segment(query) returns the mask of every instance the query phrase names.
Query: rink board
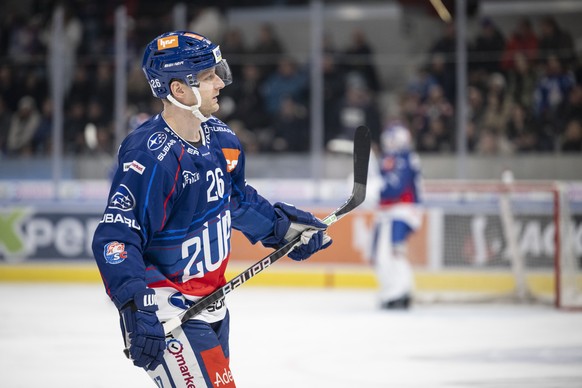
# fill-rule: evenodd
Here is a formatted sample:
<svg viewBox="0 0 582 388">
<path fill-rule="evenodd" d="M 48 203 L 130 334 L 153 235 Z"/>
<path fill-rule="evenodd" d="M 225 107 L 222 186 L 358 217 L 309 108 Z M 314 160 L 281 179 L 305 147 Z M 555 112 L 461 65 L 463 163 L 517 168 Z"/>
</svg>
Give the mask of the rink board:
<svg viewBox="0 0 582 388">
<path fill-rule="evenodd" d="M 247 286 L 311 287 L 316 288 L 350 288 L 373 289 L 377 287 L 377 281 L 371 269 L 366 267 L 326 266 L 290 262 L 288 263 L 278 263 L 248 281 Z M 510 293 L 514 288 L 513 277 L 507 272 L 494 272 L 458 271 L 436 272 L 417 270 L 415 274 L 416 291 L 421 292 L 456 292 L 502 294 Z M 38 282 L 61 283 L 101 283 L 101 278 L 96 266 L 88 263 L 84 264 L 57 263 L 38 264 L 0 264 L 0 282 Z M 528 275 L 527 280 L 531 290 L 536 294 L 551 295 L 554 289 L 554 280 L 552 272 L 541 272 Z M 234 277 L 247 268 L 236 263 L 227 272 L 227 279 Z"/>
</svg>

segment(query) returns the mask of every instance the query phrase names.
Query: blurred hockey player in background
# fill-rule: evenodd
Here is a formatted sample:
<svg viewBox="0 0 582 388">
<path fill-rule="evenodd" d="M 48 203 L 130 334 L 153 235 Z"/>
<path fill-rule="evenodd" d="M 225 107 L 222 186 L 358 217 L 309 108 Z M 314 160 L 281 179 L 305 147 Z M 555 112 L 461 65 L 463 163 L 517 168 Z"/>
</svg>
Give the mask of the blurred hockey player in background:
<svg viewBox="0 0 582 388">
<path fill-rule="evenodd" d="M 108 204 L 93 239 L 93 252 L 107 292 L 119 311 L 121 328 L 128 356 L 135 365 L 146 370 L 158 387 L 235 387 L 229 364 L 229 311 L 223 298 L 167 335 L 161 323 L 177 316 L 194 303 L 226 284 L 225 273 L 230 256 L 232 228 L 242 231 L 253 244 L 260 241 L 266 247 L 279 248 L 301 233 L 301 240 L 288 257 L 302 261 L 332 243 L 325 231 L 327 226 L 311 214 L 284 203 L 271 204 L 245 181 L 245 156 L 239 139 L 227 125 L 212 115 L 219 109 L 218 99 L 221 89 L 232 82 L 230 70 L 217 45 L 197 33 L 177 31 L 160 35 L 146 46 L 142 67 L 154 96 L 163 100 L 163 111 L 145 122 L 127 136 L 118 151 L 118 167 L 112 180 Z"/>
<path fill-rule="evenodd" d="M 379 165 L 380 175 L 380 189 L 379 208 L 376 214 L 372 243 L 371 258 L 380 288 L 379 295 L 381 309 L 406 309 L 410 307 L 414 285 L 412 268 L 407 256 L 407 239 L 422 225 L 422 212 L 420 208 L 420 184 L 421 174 L 419 157 L 412 149 L 411 136 L 409 130 L 398 122 L 391 122 L 382 132 L 381 137 Z"/>
</svg>

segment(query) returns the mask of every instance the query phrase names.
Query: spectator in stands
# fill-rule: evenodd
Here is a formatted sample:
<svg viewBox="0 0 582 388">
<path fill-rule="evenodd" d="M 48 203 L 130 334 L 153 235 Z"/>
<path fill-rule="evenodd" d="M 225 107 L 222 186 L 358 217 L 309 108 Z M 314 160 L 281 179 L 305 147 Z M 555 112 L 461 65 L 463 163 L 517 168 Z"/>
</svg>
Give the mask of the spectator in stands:
<svg viewBox="0 0 582 388">
<path fill-rule="evenodd" d="M 272 143 L 272 150 L 278 152 L 305 152 L 309 150 L 310 139 L 309 136 L 309 124 L 307 110 L 303 105 L 299 104 L 289 97 L 283 97 L 279 111 L 273 123 L 273 133 L 274 137 Z"/>
<path fill-rule="evenodd" d="M 484 96 L 482 91 L 478 88 L 474 86 L 469 86 L 467 94 L 468 94 L 468 118 L 471 123 L 475 124 L 476 130 L 482 127 L 486 109 L 486 104 Z"/>
<path fill-rule="evenodd" d="M 6 154 L 7 148 L 7 141 L 10 128 L 11 118 L 11 113 L 8 109 L 2 96 L 0 96 L 0 157 Z"/>
<path fill-rule="evenodd" d="M 441 37 L 434 42 L 431 46 L 428 53 L 429 59 L 430 72 L 436 78 L 443 88 L 446 97 L 450 102 L 454 102 L 456 93 L 455 86 L 455 76 L 456 72 L 455 67 L 456 36 L 454 23 L 446 23 Z"/>
<path fill-rule="evenodd" d="M 435 85 L 430 88 L 428 97 L 426 101 L 422 103 L 420 108 L 423 115 L 429 121 L 433 118 L 441 118 L 445 120 L 447 126 L 450 121 L 452 121 L 454 114 L 454 110 L 452 104 L 448 101 L 443 93 L 442 87 L 438 85 Z"/>
<path fill-rule="evenodd" d="M 430 153 L 440 152 L 448 153 L 454 150 L 452 134 L 446 123 L 447 120 L 441 116 L 429 116 L 427 126 L 419 135 L 416 141 L 418 151 Z"/>
<path fill-rule="evenodd" d="M 87 93 L 94 86 L 90 80 L 90 78 L 86 64 L 81 63 L 76 66 L 73 77 L 72 85 L 66 97 L 66 103 L 77 102 L 87 103 L 92 93 Z M 143 82 L 143 73 L 140 66 L 140 74 Z M 130 88 L 133 87 L 133 83 L 129 82 L 128 85 Z M 151 91 L 148 85 L 148 89 L 151 95 Z"/>
<path fill-rule="evenodd" d="M 195 31 L 203 35 L 213 42 L 218 41 L 223 38 L 226 31 L 226 27 L 228 24 L 223 14 L 219 8 L 215 6 L 196 6 L 194 8 L 195 12 L 193 17 L 188 26 L 188 31 Z"/>
<path fill-rule="evenodd" d="M 49 93 L 49 88 L 48 83 L 45 78 L 43 70 L 38 68 L 30 71 L 25 72 L 23 75 L 23 81 L 21 85 L 21 94 L 30 96 L 34 99 L 37 106 L 41 106 L 41 105 Z"/>
<path fill-rule="evenodd" d="M 12 117 L 9 130 L 7 144 L 7 151 L 9 155 L 31 156 L 33 153 L 32 140 L 39 126 L 41 117 L 35 102 L 31 96 L 23 96 L 18 103 L 18 109 Z"/>
<path fill-rule="evenodd" d="M 563 133 L 566 127 L 568 122 L 572 120 L 577 120 L 582 122 L 582 85 L 577 85 L 573 87 L 568 96 L 568 101 L 559 108 L 556 115 L 559 129 L 559 133 Z"/>
<path fill-rule="evenodd" d="M 336 56 L 330 52 L 325 52 L 322 59 L 323 75 L 323 81 L 324 85 L 323 92 L 324 125 L 325 129 L 325 144 L 334 137 L 334 130 L 338 125 L 336 113 L 338 105 L 341 103 L 342 98 L 345 94 L 346 84 L 346 77 L 341 67 L 337 65 Z"/>
<path fill-rule="evenodd" d="M 454 64 L 447 64 L 445 55 L 441 53 L 433 53 L 428 66 L 428 71 L 431 76 L 441 88 L 446 100 L 452 103 L 455 103 L 456 88 L 456 84 Z M 429 92 L 432 87 L 429 85 Z"/>
<path fill-rule="evenodd" d="M 561 29 L 556 20 L 550 16 L 546 16 L 541 21 L 540 27 L 541 31 L 539 41 L 539 57 L 542 64 L 545 63 L 553 56 L 557 57 L 566 67 L 573 65 L 575 59 L 574 50 L 574 45 L 572 37 L 568 31 Z"/>
<path fill-rule="evenodd" d="M 67 109 L 64 125 L 64 134 L 63 147 L 66 154 L 79 154 L 85 150 L 85 145 L 84 134 L 86 123 L 86 106 L 81 102 L 71 102 L 68 111 Z"/>
<path fill-rule="evenodd" d="M 479 136 L 478 129 L 475 123 L 469 120 L 466 123 L 465 131 L 466 143 L 467 151 L 472 153 L 476 151 L 477 145 L 479 140 Z"/>
<path fill-rule="evenodd" d="M 505 79 L 501 73 L 494 73 L 489 76 L 489 87 L 487 93 L 487 98 L 482 125 L 493 130 L 496 133 L 500 135 L 504 134 L 506 125 L 510 115 L 511 107 L 512 103 L 510 99 L 505 96 Z"/>
<path fill-rule="evenodd" d="M 429 50 L 429 54 L 435 54 L 435 53 L 444 55 L 445 62 L 449 63 L 453 63 L 456 50 L 456 39 L 455 26 L 453 22 L 444 24 L 443 34 L 431 45 Z"/>
<path fill-rule="evenodd" d="M 242 71 L 243 67 L 247 61 L 246 58 L 248 52 L 242 31 L 238 28 L 229 28 L 226 32 L 220 46 L 222 54 L 224 57 L 228 58 L 228 62 L 234 79 L 236 80 L 242 78 Z"/>
<path fill-rule="evenodd" d="M 267 113 L 274 117 L 278 114 L 282 102 L 284 98 L 289 97 L 297 101 L 305 100 L 307 89 L 307 73 L 290 57 L 282 57 L 279 61 L 277 71 L 268 77 L 264 82 L 262 86 L 262 94 L 265 104 Z"/>
<path fill-rule="evenodd" d="M 408 89 L 407 91 L 400 96 L 399 103 L 400 117 L 404 125 L 410 129 L 413 139 L 415 139 L 416 135 L 423 125 L 423 120 L 420 108 L 421 102 L 421 98 L 419 93 L 417 93 L 413 90 Z M 414 124 L 412 123 L 420 123 L 421 124 Z"/>
<path fill-rule="evenodd" d="M 501 62 L 502 70 L 506 72 L 513 71 L 518 65 L 516 62 L 518 61 L 517 56 L 524 57 L 525 61 L 529 63 L 536 63 L 538 52 L 538 39 L 533 28 L 530 18 L 522 18 L 518 23 L 516 28 L 507 41 L 505 46 Z"/>
<path fill-rule="evenodd" d="M 528 111 L 533 108 L 533 100 L 538 78 L 525 53 L 521 52 L 516 52 L 514 58 L 514 66 L 507 74 L 508 80 L 507 93 L 513 102 L 523 106 Z"/>
<path fill-rule="evenodd" d="M 93 83 L 91 87 L 92 94 L 91 98 L 99 101 L 103 107 L 104 112 L 112 115 L 113 109 L 113 104 L 112 91 L 115 90 L 114 85 L 114 78 L 113 63 L 106 61 L 101 61 L 97 64 L 96 73 L 93 78 Z"/>
<path fill-rule="evenodd" d="M 224 108 L 226 98 L 230 99 L 234 105 L 232 112 L 224 118 L 228 123 L 232 120 L 240 120 L 245 128 L 252 132 L 258 132 L 270 124 L 269 116 L 266 111 L 265 102 L 263 98 L 261 87 L 260 70 L 258 66 L 252 63 L 248 63 L 243 66 L 242 71 L 242 78 L 230 85 L 221 92 L 222 99 L 221 108 Z"/>
<path fill-rule="evenodd" d="M 18 15 L 8 38 L 8 46 L 7 53 L 13 62 L 22 65 L 28 65 L 40 59 L 44 50 L 42 42 L 40 40 L 41 20 L 40 15 L 33 15 L 28 19 L 23 16 Z"/>
<path fill-rule="evenodd" d="M 377 93 L 382 87 L 381 83 L 376 70 L 373 60 L 374 53 L 372 48 L 367 39 L 365 34 L 360 28 L 352 30 L 351 43 L 344 53 L 345 73 L 357 72 L 363 78 L 366 83 L 366 87 L 372 92 Z"/>
<path fill-rule="evenodd" d="M 575 119 L 573 119 L 568 122 L 564 133 L 560 140 L 560 151 L 565 152 L 582 152 L 582 122 Z"/>
<path fill-rule="evenodd" d="M 419 95 L 420 100 L 424 102 L 427 98 L 429 93 L 430 88 L 435 85 L 439 84 L 436 78 L 431 73 L 428 66 L 420 66 L 411 80 L 407 83 L 407 92 L 412 94 Z"/>
<path fill-rule="evenodd" d="M 7 63 L 0 66 L 0 95 L 7 107 L 10 112 L 15 112 L 18 107 L 18 103 L 22 95 L 21 92 L 20 87 L 17 83 L 18 79 L 12 64 Z"/>
<path fill-rule="evenodd" d="M 501 58 L 505 45 L 505 39 L 502 33 L 490 18 L 484 18 L 481 22 L 481 27 L 473 45 L 470 49 L 469 58 L 470 66 L 473 71 L 481 71 L 487 74 L 500 71 Z"/>
<path fill-rule="evenodd" d="M 373 142 L 379 143 L 381 124 L 381 116 L 372 93 L 367 88 L 365 80 L 357 73 L 351 73 L 346 80 L 346 91 L 335 113 L 337 118 L 338 125 L 334 132 L 333 138 L 353 139 L 355 129 L 361 125 L 367 125 L 370 129 Z"/>
<path fill-rule="evenodd" d="M 273 73 L 274 73 L 285 52 L 283 45 L 277 36 L 273 26 L 269 23 L 263 23 L 260 27 L 258 39 L 254 46 L 252 48 L 249 53 L 253 55 L 253 60 L 257 65 L 259 67 L 261 79 L 266 79 Z"/>
<path fill-rule="evenodd" d="M 48 155 L 51 149 L 52 142 L 53 114 L 53 106 L 51 98 L 44 98 L 46 99 L 42 102 L 40 123 L 32 140 L 33 147 L 35 155 Z"/>
<path fill-rule="evenodd" d="M 133 61 L 133 62 L 129 70 L 127 82 L 127 96 L 128 104 L 136 107 L 138 111 L 143 112 L 151 101 L 151 89 L 148 83 L 144 80 L 143 75 L 144 74 L 141 67 L 141 59 Z M 150 113 L 154 114 L 155 111 Z"/>
<path fill-rule="evenodd" d="M 524 106 L 518 103 L 513 103 L 511 114 L 506 130 L 507 136 L 512 145 L 514 151 L 520 153 L 541 151 L 540 144 L 542 142 L 547 142 L 547 139 L 542 139 L 541 136 L 539 124 L 533 119 Z"/>
<path fill-rule="evenodd" d="M 495 129 L 484 127 L 479 132 L 479 137 L 478 142 L 476 146 L 476 153 L 480 155 L 485 155 L 492 156 L 499 155 L 508 154 L 512 152 L 511 146 L 505 137 L 497 132 Z"/>
<path fill-rule="evenodd" d="M 552 124 L 556 118 L 556 113 L 561 106 L 567 99 L 568 94 L 573 87 L 575 83 L 574 79 L 571 73 L 565 70 L 559 58 L 554 54 L 550 54 L 547 58 L 544 74 L 542 75 L 537 84 L 534 96 L 534 111 L 536 118 Z"/>
</svg>

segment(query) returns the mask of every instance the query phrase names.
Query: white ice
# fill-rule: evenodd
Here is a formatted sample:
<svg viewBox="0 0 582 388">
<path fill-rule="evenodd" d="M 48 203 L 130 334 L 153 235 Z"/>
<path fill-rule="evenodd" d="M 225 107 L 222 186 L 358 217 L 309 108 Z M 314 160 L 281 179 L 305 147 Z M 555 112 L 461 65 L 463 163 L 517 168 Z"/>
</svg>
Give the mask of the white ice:
<svg viewBox="0 0 582 388">
<path fill-rule="evenodd" d="M 489 388 L 559 388 L 582 387 L 582 313 L 558 311 L 549 306 L 531 305 L 417 305 L 408 312 L 386 312 L 377 309 L 374 291 L 264 288 L 244 286 L 227 295 L 231 314 L 231 368 L 239 388 L 277 388 L 300 387 L 367 388 L 466 387 Z M 101 285 L 0 284 L 0 388 L 38 387 L 54 388 L 131 388 L 156 387 L 143 371 L 133 366 L 123 355 L 115 308 L 107 298 Z"/>
</svg>

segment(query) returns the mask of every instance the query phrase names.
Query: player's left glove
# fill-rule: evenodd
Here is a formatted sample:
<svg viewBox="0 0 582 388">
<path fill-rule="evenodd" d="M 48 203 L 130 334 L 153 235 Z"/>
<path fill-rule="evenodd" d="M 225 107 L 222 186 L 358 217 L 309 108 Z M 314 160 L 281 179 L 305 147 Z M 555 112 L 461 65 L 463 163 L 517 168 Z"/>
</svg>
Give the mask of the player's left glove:
<svg viewBox="0 0 582 388">
<path fill-rule="evenodd" d="M 151 289 L 147 288 L 135 293 L 132 299 L 126 303 L 120 308 L 121 324 L 122 331 L 124 335 L 129 354 L 128 355 L 133 361 L 134 365 L 145 368 L 149 370 L 154 370 L 162 363 L 164 352 L 166 346 L 163 328 L 156 315 L 158 307 L 155 297 L 155 291 Z"/>
<path fill-rule="evenodd" d="M 301 233 L 300 243 L 287 255 L 294 260 L 301 261 L 307 259 L 314 253 L 331 245 L 332 239 L 325 233 L 327 225 L 318 220 L 313 214 L 298 209 L 291 205 L 277 201 L 274 205 L 277 218 L 274 227 L 273 234 L 267 238 L 262 240 L 263 245 L 267 247 L 279 248 L 287 243 Z"/>
</svg>

